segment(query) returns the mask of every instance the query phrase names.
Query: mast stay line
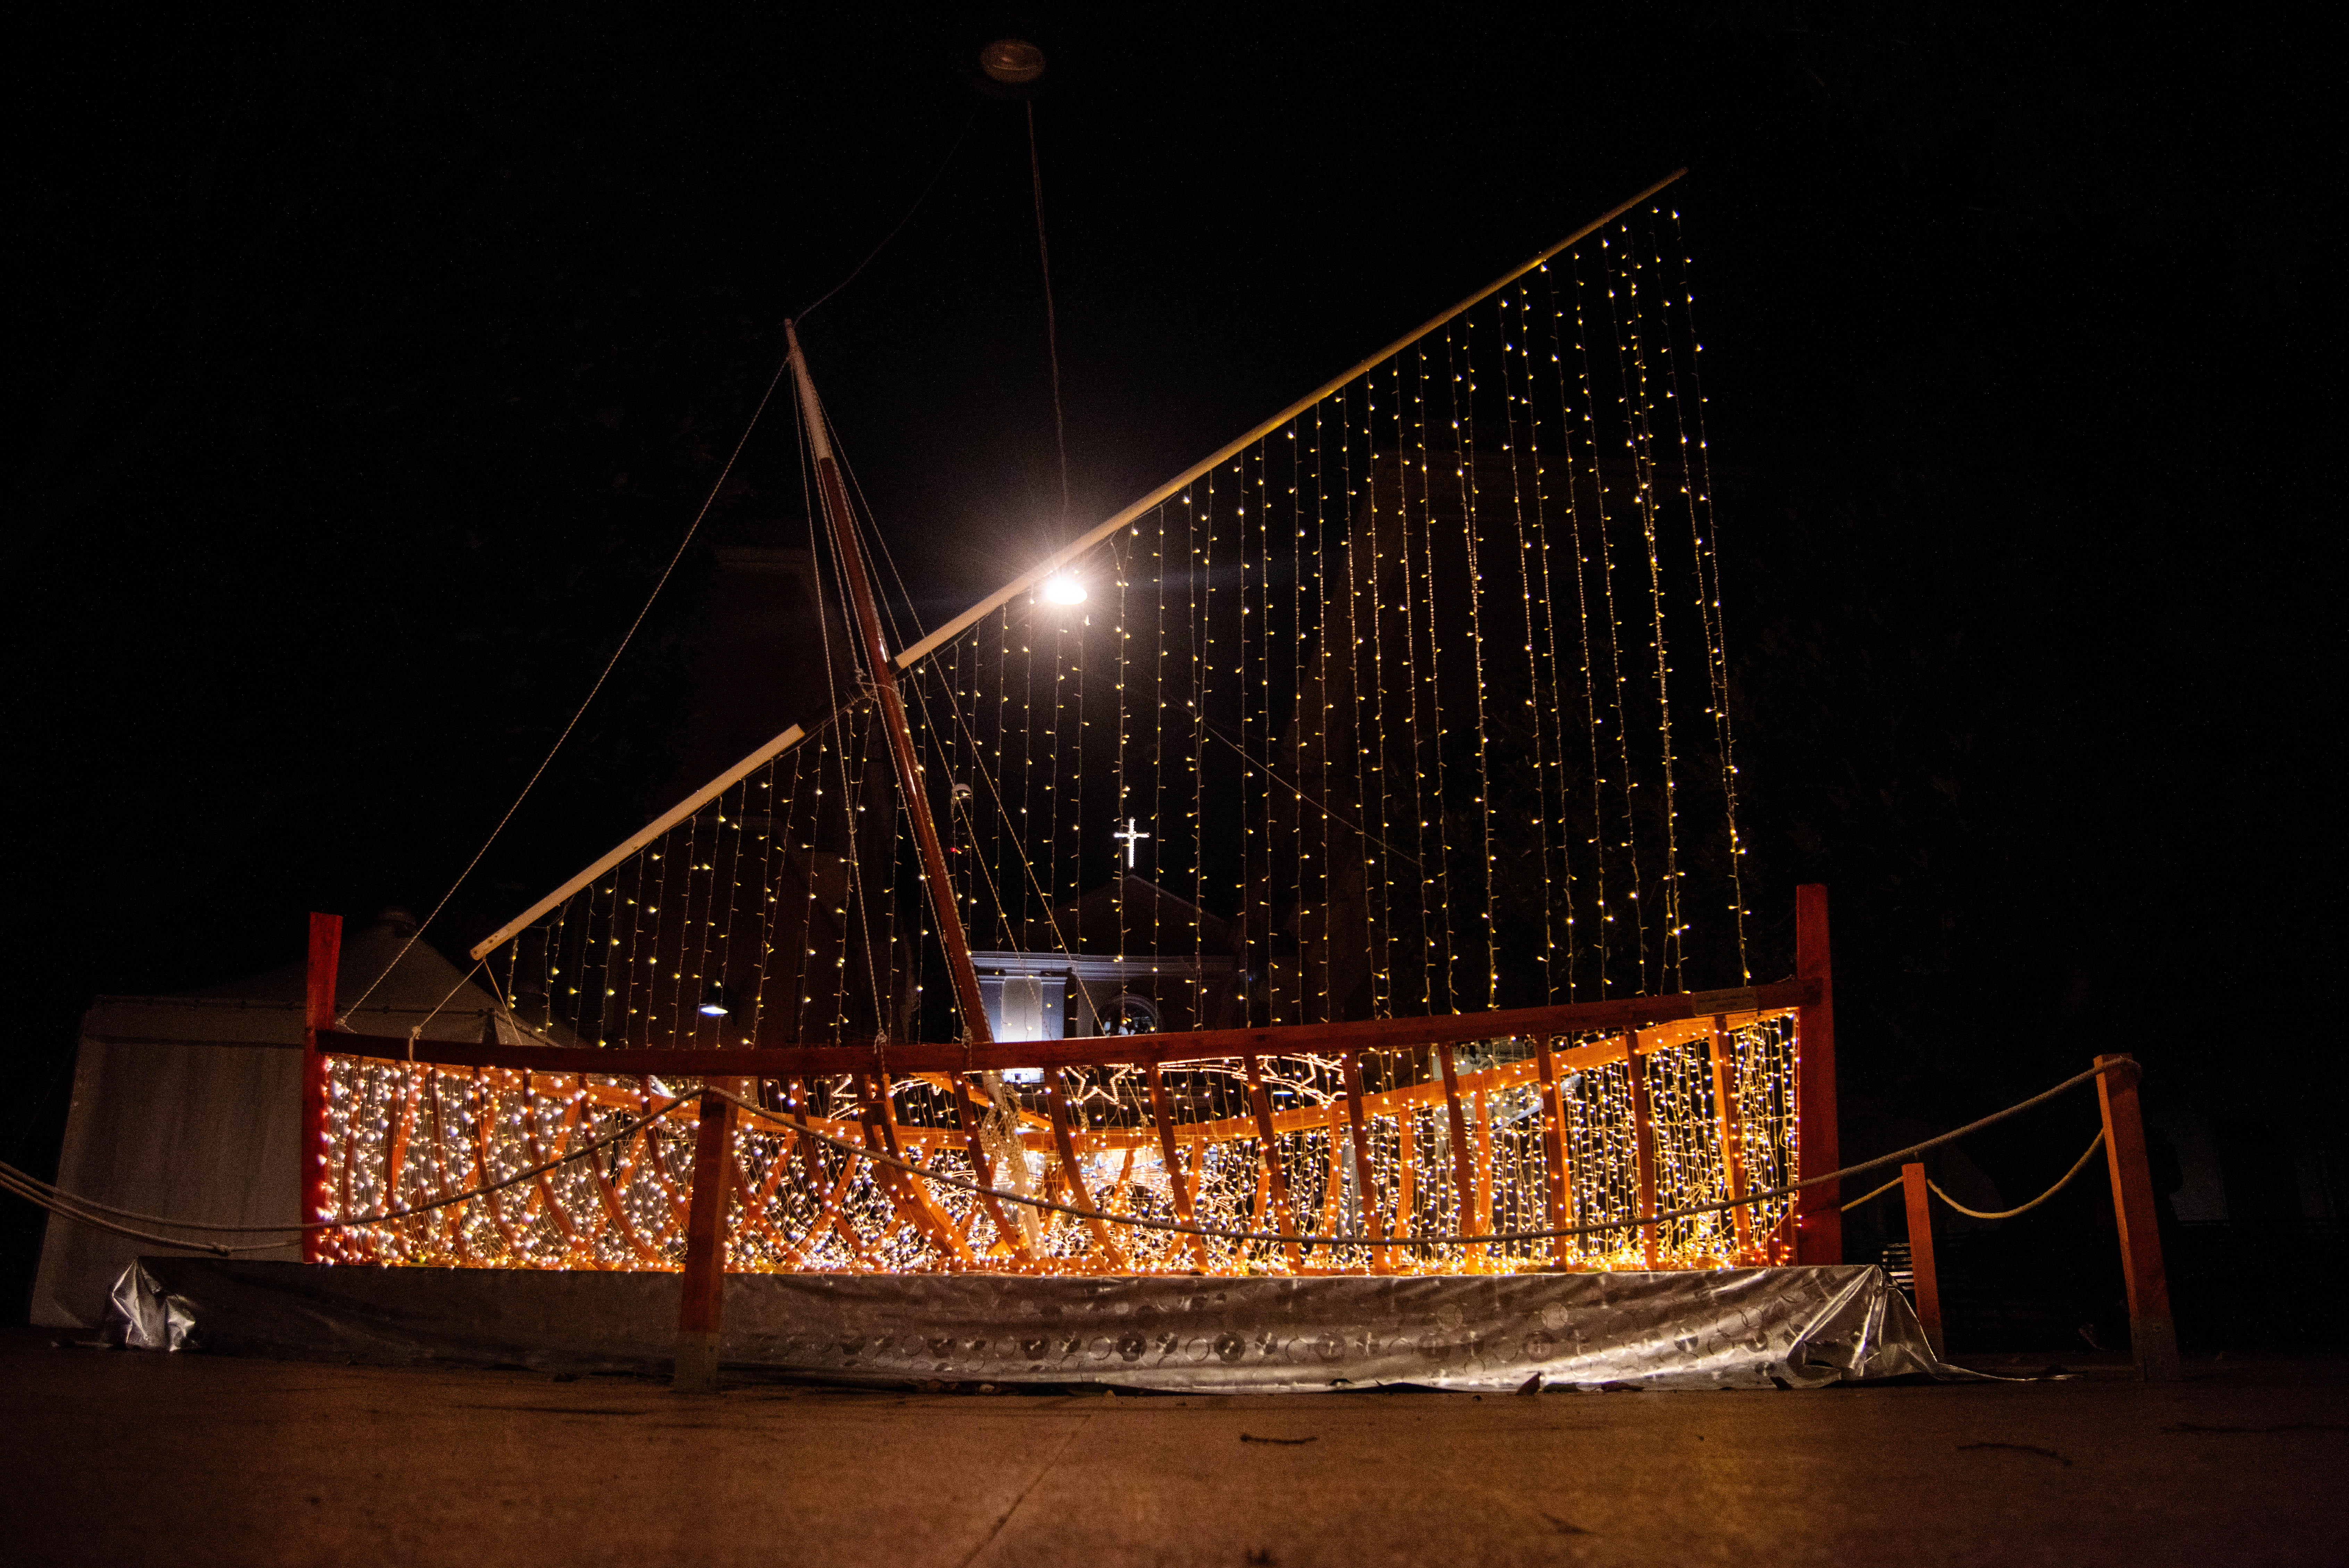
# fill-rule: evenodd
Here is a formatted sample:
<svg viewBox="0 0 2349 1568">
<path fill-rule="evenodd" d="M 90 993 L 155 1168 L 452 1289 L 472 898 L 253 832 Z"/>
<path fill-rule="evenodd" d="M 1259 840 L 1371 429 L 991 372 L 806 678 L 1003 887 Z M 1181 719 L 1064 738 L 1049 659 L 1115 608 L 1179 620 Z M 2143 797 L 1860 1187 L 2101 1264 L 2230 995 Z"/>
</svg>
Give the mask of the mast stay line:
<svg viewBox="0 0 2349 1568">
<path fill-rule="evenodd" d="M 1366 372 L 1686 176 L 1685 166 L 1668 174 L 1456 304 L 1347 369 L 1133 503 L 887 661 L 899 670 L 907 670 L 1009 601 L 1065 567 L 1203 475 Z M 471 949 L 469 955 L 480 961 L 598 877 L 662 835 L 759 767 L 787 752 L 806 736 L 796 723 Z"/>
</svg>

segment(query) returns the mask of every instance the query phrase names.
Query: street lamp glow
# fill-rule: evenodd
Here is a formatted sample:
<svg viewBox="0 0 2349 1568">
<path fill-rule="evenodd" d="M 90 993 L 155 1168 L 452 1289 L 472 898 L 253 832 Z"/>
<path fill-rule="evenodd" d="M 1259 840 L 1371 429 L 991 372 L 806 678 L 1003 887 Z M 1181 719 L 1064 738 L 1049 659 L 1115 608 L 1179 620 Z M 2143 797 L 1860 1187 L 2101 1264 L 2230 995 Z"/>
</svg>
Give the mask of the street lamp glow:
<svg viewBox="0 0 2349 1568">
<path fill-rule="evenodd" d="M 1087 596 L 1085 588 L 1081 582 L 1072 576 L 1062 574 L 1046 581 L 1040 595 L 1046 602 L 1062 605 L 1073 605 L 1084 602 Z"/>
</svg>

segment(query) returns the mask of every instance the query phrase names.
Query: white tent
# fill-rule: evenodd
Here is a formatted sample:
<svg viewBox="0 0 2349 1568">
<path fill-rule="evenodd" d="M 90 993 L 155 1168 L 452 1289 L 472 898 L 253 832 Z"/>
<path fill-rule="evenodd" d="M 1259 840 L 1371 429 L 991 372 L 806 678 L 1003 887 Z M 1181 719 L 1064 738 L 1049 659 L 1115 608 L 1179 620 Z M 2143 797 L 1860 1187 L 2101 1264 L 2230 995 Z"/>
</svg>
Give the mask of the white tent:
<svg viewBox="0 0 2349 1568">
<path fill-rule="evenodd" d="M 183 996 L 100 996 L 82 1019 L 72 1100 L 56 1180 L 62 1189 L 122 1209 L 176 1220 L 222 1224 L 289 1224 L 297 1217 L 305 969 L 300 963 Z M 401 1037 L 420 1023 L 425 1039 L 479 1041 L 492 1007 L 492 996 L 435 950 L 418 941 L 347 1022 L 357 1033 Z M 103 1324 L 112 1285 L 132 1258 L 163 1249 L 52 1216 L 47 1227 L 30 1309 L 34 1324 L 89 1329 Z M 337 1009 L 346 1011 L 396 957 L 415 927 L 402 913 L 388 912 L 373 922 L 347 928 L 338 970 Z M 242 1257 L 299 1260 L 298 1243 L 287 1244 Z M 266 1241 L 271 1237 L 228 1235 L 227 1242 Z"/>
</svg>

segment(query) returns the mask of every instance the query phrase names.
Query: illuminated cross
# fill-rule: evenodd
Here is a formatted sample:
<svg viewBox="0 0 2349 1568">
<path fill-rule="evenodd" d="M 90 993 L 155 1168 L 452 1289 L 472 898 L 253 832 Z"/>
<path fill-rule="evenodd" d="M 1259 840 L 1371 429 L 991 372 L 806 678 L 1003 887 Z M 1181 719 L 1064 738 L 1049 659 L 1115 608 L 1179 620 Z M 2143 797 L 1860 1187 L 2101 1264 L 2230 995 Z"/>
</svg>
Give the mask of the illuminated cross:
<svg viewBox="0 0 2349 1568">
<path fill-rule="evenodd" d="M 1132 868 L 1136 865 L 1135 853 L 1136 846 L 1139 841 L 1150 838 L 1152 835 L 1135 830 L 1135 819 L 1128 818 L 1125 830 L 1112 834 L 1112 837 L 1124 842 L 1128 868 Z"/>
</svg>

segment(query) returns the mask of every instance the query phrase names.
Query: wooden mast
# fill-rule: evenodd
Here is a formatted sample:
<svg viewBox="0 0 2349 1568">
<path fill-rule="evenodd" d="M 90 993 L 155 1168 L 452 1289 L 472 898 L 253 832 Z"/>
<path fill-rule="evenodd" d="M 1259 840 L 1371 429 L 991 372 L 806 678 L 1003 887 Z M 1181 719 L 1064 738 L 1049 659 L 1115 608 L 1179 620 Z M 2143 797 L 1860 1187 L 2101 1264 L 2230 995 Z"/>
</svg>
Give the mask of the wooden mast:
<svg viewBox="0 0 2349 1568">
<path fill-rule="evenodd" d="M 901 795 L 912 817 L 931 902 L 952 975 L 966 1042 L 975 1047 L 992 1044 L 992 1037 L 963 924 L 931 812 L 896 680 L 896 670 L 885 645 L 848 502 L 828 438 L 828 432 L 793 323 L 785 322 L 790 362 L 799 392 L 803 422 L 816 466 L 818 493 L 857 619 L 861 658 L 871 673 L 884 716 Z"/>
<path fill-rule="evenodd" d="M 785 321 L 790 363 L 799 394 L 803 423 L 816 466 L 819 495 L 857 619 L 861 659 L 871 673 L 883 712 L 900 794 L 912 818 L 934 915 L 953 980 L 966 1050 L 992 1045 L 992 1035 L 960 914 L 923 782 L 893 662 L 885 643 L 854 524 L 811 376 L 792 322 Z M 979 1115 L 958 1092 L 955 1099 L 975 1172 L 990 1189 L 995 1184 L 994 1173 L 980 1136 Z M 1022 1259 L 1031 1256 L 1025 1235 L 992 1192 L 981 1199 L 1004 1242 Z M 875 1075 L 882 1115 L 886 1117 L 889 1088 L 885 1073 Z"/>
</svg>

